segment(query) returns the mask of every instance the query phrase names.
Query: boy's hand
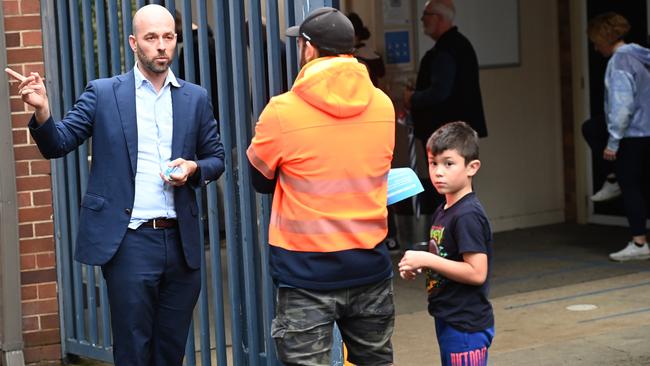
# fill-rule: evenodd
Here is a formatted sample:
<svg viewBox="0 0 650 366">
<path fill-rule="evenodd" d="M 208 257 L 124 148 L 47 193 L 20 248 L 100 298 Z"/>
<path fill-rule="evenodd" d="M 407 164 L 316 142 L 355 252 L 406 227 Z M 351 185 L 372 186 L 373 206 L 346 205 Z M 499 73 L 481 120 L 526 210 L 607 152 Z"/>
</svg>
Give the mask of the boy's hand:
<svg viewBox="0 0 650 366">
<path fill-rule="evenodd" d="M 411 271 L 403 270 L 405 271 L 400 270 L 400 277 L 406 280 L 411 280 L 415 279 L 419 271 Z"/>
<path fill-rule="evenodd" d="M 421 268 L 424 267 L 427 262 L 427 259 L 436 254 L 433 254 L 425 251 L 407 250 L 398 265 L 399 270 L 401 275 L 401 271 L 408 272 L 412 272 L 417 273 L 421 272 Z"/>
</svg>

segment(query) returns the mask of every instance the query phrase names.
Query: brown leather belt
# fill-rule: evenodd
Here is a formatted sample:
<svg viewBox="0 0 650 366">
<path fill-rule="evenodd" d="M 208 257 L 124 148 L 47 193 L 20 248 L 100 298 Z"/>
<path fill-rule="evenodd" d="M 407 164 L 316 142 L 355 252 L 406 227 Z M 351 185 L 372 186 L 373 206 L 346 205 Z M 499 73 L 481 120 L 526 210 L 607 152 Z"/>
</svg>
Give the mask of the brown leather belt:
<svg viewBox="0 0 650 366">
<path fill-rule="evenodd" d="M 172 218 L 154 218 L 156 219 L 151 219 L 143 223 L 141 226 L 142 227 L 157 229 L 161 229 L 172 228 L 177 226 L 177 220 Z"/>
</svg>

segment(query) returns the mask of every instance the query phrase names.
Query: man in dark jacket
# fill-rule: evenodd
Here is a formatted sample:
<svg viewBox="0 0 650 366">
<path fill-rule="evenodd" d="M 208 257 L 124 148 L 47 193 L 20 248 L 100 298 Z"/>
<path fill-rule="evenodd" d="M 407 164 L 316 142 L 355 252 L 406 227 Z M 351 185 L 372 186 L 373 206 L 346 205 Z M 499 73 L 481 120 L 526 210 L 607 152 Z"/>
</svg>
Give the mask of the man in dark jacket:
<svg viewBox="0 0 650 366">
<path fill-rule="evenodd" d="M 409 88 L 404 93 L 405 106 L 410 109 L 415 129 L 415 137 L 425 143 L 433 131 L 445 123 L 459 120 L 467 122 L 482 137 L 487 136 L 487 131 L 481 97 L 477 56 L 470 42 L 458 30 L 453 24 L 455 10 L 452 0 L 428 0 L 421 18 L 425 34 L 436 41 L 435 46 L 427 52 L 421 61 L 414 90 Z"/>
</svg>

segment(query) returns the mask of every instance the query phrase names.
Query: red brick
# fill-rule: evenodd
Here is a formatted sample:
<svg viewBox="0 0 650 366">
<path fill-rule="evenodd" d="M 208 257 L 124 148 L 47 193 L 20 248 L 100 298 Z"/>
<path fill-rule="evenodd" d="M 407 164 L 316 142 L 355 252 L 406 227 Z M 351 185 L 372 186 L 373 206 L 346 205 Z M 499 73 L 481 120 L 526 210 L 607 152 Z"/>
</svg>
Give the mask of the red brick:
<svg viewBox="0 0 650 366">
<path fill-rule="evenodd" d="M 20 240 L 20 254 L 27 254 L 40 253 L 49 251 L 53 251 L 55 249 L 54 245 L 54 241 L 52 237 L 47 238 L 23 239 Z"/>
<path fill-rule="evenodd" d="M 22 285 L 33 284 L 37 284 L 47 282 L 52 282 L 57 280 L 57 276 L 56 269 L 52 268 L 48 269 L 41 269 L 26 271 L 22 271 L 20 275 L 20 280 Z"/>
<path fill-rule="evenodd" d="M 16 145 L 20 145 L 27 144 L 29 140 L 28 139 L 28 133 L 26 129 L 16 129 L 12 131 L 13 144 Z"/>
<path fill-rule="evenodd" d="M 28 14 L 40 14 L 40 0 L 21 0 L 20 6 L 21 14 L 25 15 Z"/>
<path fill-rule="evenodd" d="M 23 285 L 25 286 L 21 286 L 21 297 L 22 301 L 30 300 L 34 300 L 37 299 L 37 286 L 35 285 Z"/>
<path fill-rule="evenodd" d="M 26 346 L 23 350 L 25 360 L 26 364 L 32 364 L 46 362 L 52 362 L 56 365 L 61 364 L 61 360 L 63 357 L 61 350 L 60 344 L 50 344 L 52 345 L 36 346 Z"/>
<path fill-rule="evenodd" d="M 20 38 L 20 33 L 14 32 L 13 33 L 9 33 L 5 34 L 5 39 L 6 47 L 9 48 L 14 47 L 18 47 L 20 46 L 20 42 L 21 36 Z M 6 16 L 6 11 L 5 14 Z"/>
<path fill-rule="evenodd" d="M 23 317 L 22 322 L 23 333 L 24 332 L 35 331 L 40 329 L 39 322 L 39 317 L 37 316 L 30 316 L 26 317 Z"/>
<path fill-rule="evenodd" d="M 12 128 L 23 128 L 27 127 L 28 123 L 30 120 L 32 116 L 32 114 L 28 113 L 12 113 L 11 117 L 12 123 Z"/>
<path fill-rule="evenodd" d="M 22 146 L 14 147 L 14 157 L 16 161 L 27 160 L 39 160 L 43 159 L 42 155 L 38 149 L 34 144 L 29 146 Z"/>
<path fill-rule="evenodd" d="M 41 30 L 41 19 L 40 15 L 28 15 L 30 16 L 4 17 L 5 32 L 15 31 L 32 30 Z"/>
<path fill-rule="evenodd" d="M 19 98 L 13 97 L 11 98 L 10 99 L 10 107 L 12 112 L 23 112 L 27 109 L 25 107 L 25 103 Z"/>
<path fill-rule="evenodd" d="M 58 304 L 56 299 L 47 299 L 45 300 L 40 300 L 24 302 L 22 304 L 23 315 L 26 316 L 31 315 L 52 314 L 58 312 Z"/>
<path fill-rule="evenodd" d="M 35 207 L 19 208 L 18 213 L 19 222 L 24 223 L 38 221 L 47 221 L 52 220 L 52 208 L 47 206 L 43 206 L 41 207 Z"/>
<path fill-rule="evenodd" d="M 24 75 L 27 75 L 31 73 L 31 72 L 35 72 L 39 74 L 40 76 L 44 78 L 44 83 L 45 81 L 45 73 L 44 64 L 41 62 L 38 63 L 24 64 Z"/>
<path fill-rule="evenodd" d="M 38 176 L 30 176 L 20 177 L 16 178 L 16 187 L 18 192 L 23 192 L 37 190 L 51 189 L 51 176 L 47 175 L 40 175 Z"/>
<path fill-rule="evenodd" d="M 39 345 L 44 345 L 56 343 L 60 342 L 60 333 L 58 329 L 51 329 L 49 330 L 42 330 L 35 332 L 27 332 L 23 333 L 23 338 L 26 346 Z"/>
<path fill-rule="evenodd" d="M 42 48 L 38 47 L 34 48 L 16 48 L 7 50 L 7 64 L 14 64 L 34 62 L 38 62 L 43 60 Z"/>
<path fill-rule="evenodd" d="M 35 160 L 30 162 L 30 171 L 32 175 L 44 174 L 49 175 L 51 172 L 51 162 L 48 160 Z"/>
<path fill-rule="evenodd" d="M 51 190 L 48 190 L 44 191 L 32 192 L 33 197 L 34 205 L 38 206 L 51 205 L 52 203 L 52 194 Z"/>
<path fill-rule="evenodd" d="M 22 238 L 33 238 L 34 236 L 34 226 L 31 222 L 26 224 L 20 224 L 19 227 L 19 237 Z"/>
<path fill-rule="evenodd" d="M 56 298 L 57 294 L 57 285 L 56 281 L 51 283 L 37 284 L 38 290 L 38 298 L 42 300 L 52 298 Z M 52 254 L 52 258 L 54 258 L 54 255 Z"/>
<path fill-rule="evenodd" d="M 25 161 L 15 162 L 15 169 L 16 177 L 30 176 L 30 166 L 29 162 Z"/>
<path fill-rule="evenodd" d="M 19 93 L 19 87 L 20 83 L 17 81 L 11 78 L 9 78 L 8 81 L 9 81 L 10 91 L 10 96 L 18 97 Z M 14 67 L 12 67 L 12 69 L 17 69 Z"/>
<path fill-rule="evenodd" d="M 18 206 L 19 208 L 32 207 L 32 197 L 30 192 L 19 192 L 17 196 L 18 202 Z"/>
<path fill-rule="evenodd" d="M 18 15 L 19 13 L 19 8 L 18 1 L 3 0 L 3 8 L 4 16 L 13 15 Z"/>
<path fill-rule="evenodd" d="M 41 31 L 27 31 L 21 33 L 22 41 L 22 46 L 25 47 L 38 46 L 42 46 L 42 35 Z"/>
<path fill-rule="evenodd" d="M 54 232 L 53 223 L 53 222 L 49 221 L 51 222 L 35 223 L 34 226 L 34 235 L 37 236 L 52 236 Z"/>
<path fill-rule="evenodd" d="M 42 254 L 37 254 L 36 257 L 36 264 L 37 268 L 54 268 L 55 266 L 55 257 L 53 253 L 44 253 Z M 39 289 L 39 298 L 43 298 L 40 293 L 40 286 Z"/>
<path fill-rule="evenodd" d="M 27 270 L 32 270 L 37 268 L 36 265 L 36 255 L 32 254 L 28 254 L 26 255 L 21 255 L 20 258 L 20 267 L 22 271 Z"/>
<path fill-rule="evenodd" d="M 60 329 L 60 325 L 59 318 L 58 314 L 50 314 L 48 315 L 42 315 L 40 318 L 40 325 L 41 329 Z"/>
</svg>

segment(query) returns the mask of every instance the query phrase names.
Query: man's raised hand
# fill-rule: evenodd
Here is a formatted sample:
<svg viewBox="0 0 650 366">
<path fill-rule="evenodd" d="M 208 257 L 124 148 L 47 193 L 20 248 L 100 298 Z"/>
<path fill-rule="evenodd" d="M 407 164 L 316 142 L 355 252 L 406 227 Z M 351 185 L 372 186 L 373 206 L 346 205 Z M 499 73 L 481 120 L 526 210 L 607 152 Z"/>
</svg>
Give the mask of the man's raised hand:
<svg viewBox="0 0 650 366">
<path fill-rule="evenodd" d="M 25 76 L 9 68 L 5 68 L 5 72 L 14 79 L 20 82 L 19 87 L 19 93 L 23 101 L 36 109 L 36 119 L 40 124 L 49 118 L 49 105 L 45 87 L 42 79 L 38 73 L 32 72 L 29 76 Z"/>
</svg>

